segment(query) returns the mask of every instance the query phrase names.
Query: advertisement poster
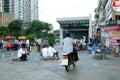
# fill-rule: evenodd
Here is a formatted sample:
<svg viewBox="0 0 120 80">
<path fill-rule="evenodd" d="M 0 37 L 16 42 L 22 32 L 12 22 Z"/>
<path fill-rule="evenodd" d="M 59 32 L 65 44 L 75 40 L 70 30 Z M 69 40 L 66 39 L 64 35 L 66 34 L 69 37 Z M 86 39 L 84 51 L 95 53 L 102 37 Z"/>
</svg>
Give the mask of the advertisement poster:
<svg viewBox="0 0 120 80">
<path fill-rule="evenodd" d="M 120 39 L 120 25 L 116 25 L 118 26 L 105 26 L 101 27 L 102 35 L 101 33 L 102 40 L 105 42 L 108 38 L 109 40 L 109 44 L 110 42 L 109 47 L 114 48 L 118 45 L 117 40 L 118 39 Z"/>
</svg>

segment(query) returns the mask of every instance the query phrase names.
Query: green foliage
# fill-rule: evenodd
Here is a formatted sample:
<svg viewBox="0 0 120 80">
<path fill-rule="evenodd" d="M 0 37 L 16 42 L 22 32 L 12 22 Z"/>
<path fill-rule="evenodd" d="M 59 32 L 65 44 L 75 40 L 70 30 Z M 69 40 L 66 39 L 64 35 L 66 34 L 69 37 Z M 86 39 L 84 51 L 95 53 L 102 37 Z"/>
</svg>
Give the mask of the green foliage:
<svg viewBox="0 0 120 80">
<path fill-rule="evenodd" d="M 35 34 L 31 34 L 27 35 L 27 37 L 28 38 L 32 41 L 34 40 L 35 36 Z"/>
<path fill-rule="evenodd" d="M 22 24 L 23 26 L 22 20 L 15 20 L 11 22 L 10 22 L 8 26 L 9 31 L 10 35 L 17 36 L 21 35 L 21 30 L 22 32 L 21 28 L 22 30 Z"/>
<path fill-rule="evenodd" d="M 0 37 L 5 36 L 9 34 L 8 29 L 8 27 L 4 26 L 0 26 Z"/>
<path fill-rule="evenodd" d="M 33 20 L 32 22 L 29 22 L 26 30 L 26 34 L 32 34 L 30 33 L 35 34 L 35 36 L 39 38 L 40 37 L 45 37 L 52 28 L 52 25 L 48 23 L 37 20 Z"/>
<path fill-rule="evenodd" d="M 55 40 L 54 33 L 53 35 L 52 33 L 48 35 L 49 43 L 50 44 L 55 44 Z"/>
<path fill-rule="evenodd" d="M 49 38 L 49 42 L 53 44 L 55 43 L 55 37 L 53 33 L 51 33 L 49 32 L 53 29 L 52 25 L 46 22 L 43 22 L 38 20 L 34 20 L 31 22 L 23 23 L 22 20 L 13 20 L 13 21 L 9 23 L 8 27 L 2 26 L 0 28 L 0 37 L 8 35 L 12 36 L 16 36 L 17 37 L 23 35 L 27 36 L 27 38 L 31 39 L 29 40 L 34 40 L 35 36 L 37 38 L 43 38 L 48 37 Z M 26 28 L 26 29 L 23 27 L 24 25 Z"/>
<path fill-rule="evenodd" d="M 55 30 L 54 33 L 55 38 L 58 39 L 60 38 L 60 30 Z"/>
</svg>

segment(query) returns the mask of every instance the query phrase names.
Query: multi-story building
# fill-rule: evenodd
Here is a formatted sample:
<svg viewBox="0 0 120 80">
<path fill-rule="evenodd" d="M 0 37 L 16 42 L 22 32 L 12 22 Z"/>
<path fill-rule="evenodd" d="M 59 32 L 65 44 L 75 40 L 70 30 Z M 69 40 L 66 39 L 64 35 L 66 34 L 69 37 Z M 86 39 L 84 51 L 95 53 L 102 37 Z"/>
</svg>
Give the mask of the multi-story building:
<svg viewBox="0 0 120 80">
<path fill-rule="evenodd" d="M 15 0 L 15 19 L 19 19 L 25 21 L 23 22 L 28 22 L 34 20 L 38 20 L 38 0 Z"/>
<path fill-rule="evenodd" d="M 116 47 L 117 44 L 118 46 L 117 39 L 120 39 L 120 35 L 119 37 L 120 31 L 120 12 L 114 10 L 112 5 L 113 1 L 116 1 L 114 0 L 98 0 L 98 13 L 99 17 L 97 23 L 98 23 L 98 27 L 100 27 L 101 31 L 101 38 L 103 41 L 107 41 L 108 38 L 110 42 L 110 47 Z M 118 5 L 120 6 L 119 3 Z"/>
<path fill-rule="evenodd" d="M 0 26 L 6 26 L 13 20 L 14 16 L 13 14 L 10 14 L 10 4 L 9 0 L 0 0 Z"/>
<path fill-rule="evenodd" d="M 31 20 L 38 20 L 38 0 L 31 0 Z"/>
<path fill-rule="evenodd" d="M 4 20 L 6 20 L 4 16 L 2 15 L 6 15 L 7 12 L 7 15 L 12 15 L 12 19 L 13 18 L 12 20 L 17 19 L 19 19 L 23 21 L 24 23 L 34 20 L 38 20 L 38 0 L 0 0 L 0 13 L 1 11 L 0 17 L 1 15 L 0 20 L 0 25 L 4 25 Z M 6 23 L 5 25 L 7 25 Z"/>
<path fill-rule="evenodd" d="M 2 0 L 0 0 L 0 12 L 2 12 Z"/>
<path fill-rule="evenodd" d="M 25 22 L 28 22 L 33 20 L 31 20 L 31 14 L 33 13 L 31 12 L 31 6 L 33 3 L 31 3 L 32 0 L 27 0 L 25 1 L 26 7 L 24 8 L 24 17 L 25 17 Z M 34 0 L 33 1 L 34 1 Z"/>
<path fill-rule="evenodd" d="M 99 0 L 98 3 L 99 1 L 98 6 L 98 10 L 99 18 L 98 22 L 99 24 L 103 22 L 104 22 L 104 25 L 106 21 L 119 20 L 120 20 L 120 12 L 117 12 L 113 10 L 112 5 L 113 0 Z"/>
<path fill-rule="evenodd" d="M 15 5 L 14 4 L 16 3 L 14 2 L 18 0 L 13 1 L 15 0 L 9 0 L 9 10 L 10 12 L 8 13 L 13 14 L 15 11 Z"/>
<path fill-rule="evenodd" d="M 3 8 L 3 12 L 9 13 L 9 7 L 10 9 L 9 4 L 9 0 L 2 0 L 2 5 L 3 3 L 2 7 L 3 6 L 2 10 Z"/>
</svg>

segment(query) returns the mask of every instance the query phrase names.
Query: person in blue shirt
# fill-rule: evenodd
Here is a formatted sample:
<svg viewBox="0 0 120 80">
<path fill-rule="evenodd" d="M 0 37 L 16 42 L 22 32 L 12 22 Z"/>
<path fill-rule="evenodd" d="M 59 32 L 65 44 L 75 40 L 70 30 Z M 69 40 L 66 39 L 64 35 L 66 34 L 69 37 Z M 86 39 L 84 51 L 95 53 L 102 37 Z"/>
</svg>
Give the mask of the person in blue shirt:
<svg viewBox="0 0 120 80">
<path fill-rule="evenodd" d="M 18 48 L 18 40 L 16 38 L 13 42 L 14 50 L 17 50 Z"/>
</svg>

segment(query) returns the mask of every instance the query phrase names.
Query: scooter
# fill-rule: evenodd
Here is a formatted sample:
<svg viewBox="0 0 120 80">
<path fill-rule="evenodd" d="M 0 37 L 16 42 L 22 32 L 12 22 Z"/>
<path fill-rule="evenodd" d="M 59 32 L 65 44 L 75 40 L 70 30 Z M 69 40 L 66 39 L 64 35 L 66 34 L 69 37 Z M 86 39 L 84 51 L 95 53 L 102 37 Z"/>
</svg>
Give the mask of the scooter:
<svg viewBox="0 0 120 80">
<path fill-rule="evenodd" d="M 77 55 L 77 51 L 76 53 L 74 52 L 67 54 L 63 54 L 62 65 L 63 66 L 64 66 L 66 71 L 69 71 L 70 69 L 70 65 L 73 65 L 73 68 L 75 66 L 75 62 L 79 60 L 78 56 Z"/>
<path fill-rule="evenodd" d="M 100 54 L 101 53 L 103 49 L 101 45 L 94 45 L 90 44 L 86 47 L 88 47 L 88 51 L 91 55 L 94 51 L 95 54 L 99 53 Z"/>
</svg>

